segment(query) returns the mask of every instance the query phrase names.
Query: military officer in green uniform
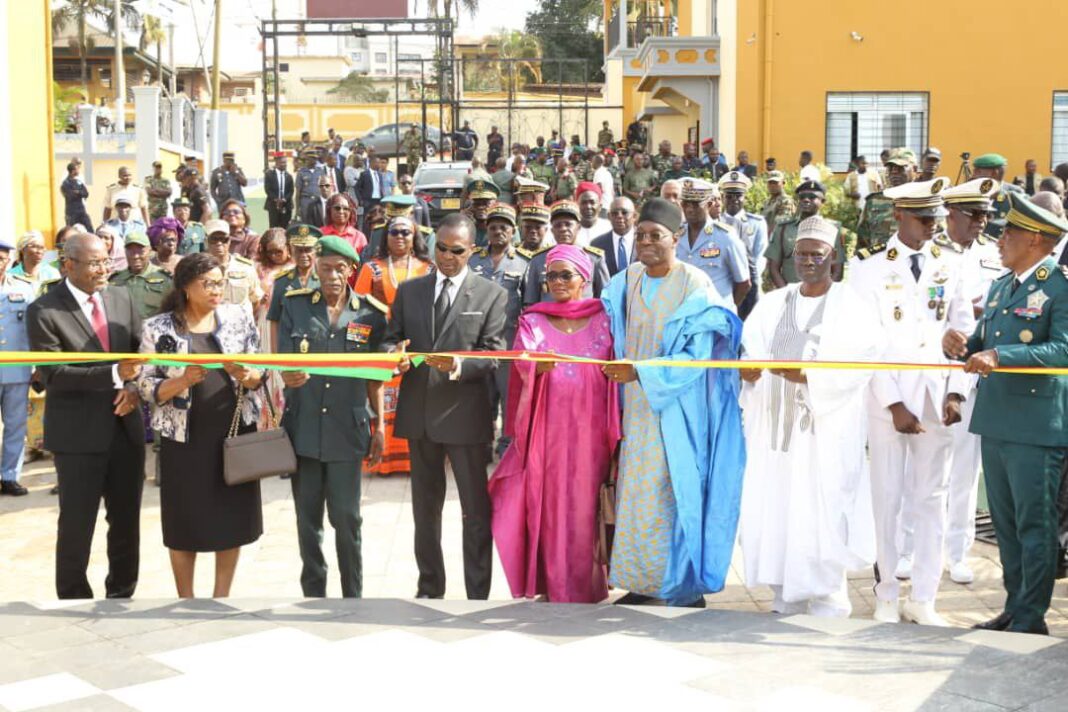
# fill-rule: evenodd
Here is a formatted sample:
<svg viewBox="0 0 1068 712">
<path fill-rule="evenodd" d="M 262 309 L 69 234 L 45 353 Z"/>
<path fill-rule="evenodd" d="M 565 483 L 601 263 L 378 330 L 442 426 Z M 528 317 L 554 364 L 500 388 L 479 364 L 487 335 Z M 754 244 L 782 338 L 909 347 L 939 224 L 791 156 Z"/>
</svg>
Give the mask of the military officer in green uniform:
<svg viewBox="0 0 1068 712">
<path fill-rule="evenodd" d="M 492 281 L 504 288 L 508 295 L 504 336 L 507 349 L 514 343 L 518 319 L 522 310 L 522 294 L 525 274 L 534 252 L 513 245 L 517 225 L 515 209 L 511 206 L 499 203 L 491 208 L 488 218 L 488 245 L 473 254 L 467 265 L 472 272 Z M 506 401 L 510 368 L 497 368 L 491 383 L 491 398 L 495 411 L 499 404 L 502 417 L 506 410 Z M 497 451 L 501 455 L 509 442 L 503 436 L 498 440 Z"/>
<path fill-rule="evenodd" d="M 651 158 L 650 164 L 650 168 L 660 177 L 672 169 L 672 161 L 676 156 L 672 152 L 671 142 L 667 140 L 662 140 L 659 145 L 659 152 Z"/>
<path fill-rule="evenodd" d="M 488 241 L 487 224 L 487 219 L 491 208 L 495 203 L 500 194 L 500 190 L 492 180 L 476 179 L 467 185 L 467 197 L 470 202 L 469 209 L 470 216 L 476 225 L 476 235 L 475 246 L 479 248 L 486 246 Z"/>
<path fill-rule="evenodd" d="M 383 222 L 376 224 L 368 237 L 368 243 L 360 255 L 361 261 L 366 262 L 377 256 L 381 245 L 385 239 L 388 224 L 393 218 L 400 217 L 413 218 L 416 200 L 413 195 L 398 194 L 385 197 L 381 202 L 384 212 L 385 218 Z M 432 255 L 435 237 L 433 230 L 426 226 L 415 224 Z"/>
<path fill-rule="evenodd" d="M 186 196 L 181 195 L 171 203 L 174 218 L 183 226 L 183 236 L 177 248 L 178 254 L 183 255 L 205 251 L 206 234 L 202 223 L 190 220 L 192 204 Z"/>
<path fill-rule="evenodd" d="M 768 173 L 765 179 L 768 190 L 769 197 L 761 212 L 771 230 L 776 224 L 793 216 L 797 209 L 794 199 L 784 191 L 785 174 L 781 171 L 775 170 Z"/>
<path fill-rule="evenodd" d="M 767 269 L 774 289 L 801 281 L 796 273 L 793 255 L 800 222 L 805 219 L 819 214 L 825 195 L 824 185 L 817 181 L 807 181 L 800 184 L 795 191 L 798 202 L 798 212 L 792 216 L 780 221 L 772 228 L 765 256 L 767 260 Z M 840 227 L 835 249 L 836 261 L 832 268 L 832 276 L 835 281 L 841 281 L 846 254 L 842 232 Z"/>
<path fill-rule="evenodd" d="M 290 226 L 286 232 L 289 247 L 294 263 L 294 267 L 280 275 L 274 281 L 266 318 L 272 327 L 271 344 L 278 344 L 278 325 L 281 319 L 284 297 L 293 290 L 301 290 L 309 294 L 320 286 L 315 270 L 315 256 L 317 243 L 322 236 L 321 230 L 314 226 L 298 223 Z"/>
<path fill-rule="evenodd" d="M 153 161 L 153 174 L 144 178 L 145 190 L 148 197 L 148 207 L 150 220 L 154 220 L 167 215 L 167 202 L 171 195 L 172 189 L 170 180 L 162 176 L 162 163 L 158 161 Z"/>
<path fill-rule="evenodd" d="M 149 239 L 142 231 L 128 233 L 125 239 L 125 252 L 128 267 L 112 275 L 109 280 L 111 285 L 125 287 L 129 293 L 133 304 L 143 320 L 158 314 L 164 297 L 172 289 L 173 283 L 169 274 L 150 262 L 151 247 Z"/>
<path fill-rule="evenodd" d="M 886 196 L 884 191 L 878 191 L 868 195 L 859 219 L 856 231 L 857 237 L 857 249 L 865 248 L 871 250 L 886 243 L 897 229 L 894 213 L 893 200 Z M 895 187 L 914 180 L 916 161 L 914 152 L 906 148 L 894 148 L 890 153 L 886 166 L 888 187 Z"/>
<path fill-rule="evenodd" d="M 380 458 L 384 443 L 382 383 L 356 378 L 310 375 L 304 371 L 285 371 L 282 375 L 286 388 L 283 422 L 298 459 L 298 468 L 291 478 L 302 567 L 301 584 L 305 597 L 326 597 L 327 567 L 322 550 L 324 505 L 335 536 L 343 597 L 358 598 L 362 595 L 361 513 L 360 508 L 361 463 L 365 456 L 373 464 Z M 386 306 L 369 296 L 359 296 L 348 287 L 348 279 L 360 261 L 352 245 L 336 235 L 320 238 L 316 266 L 320 287 L 313 290 L 292 290 L 284 299 L 277 352 L 294 354 L 329 353 L 342 356 L 379 351 L 386 324 Z M 370 425 L 373 417 L 375 425 L 373 436 Z"/>
<path fill-rule="evenodd" d="M 996 238 L 1000 236 L 1006 225 L 1006 216 L 1010 209 L 1009 195 L 1013 193 L 1021 195 L 1026 195 L 1022 188 L 1004 180 L 1007 160 L 1004 156 L 994 153 L 978 156 L 973 162 L 974 171 L 971 178 L 991 178 L 999 181 L 1000 189 L 993 199 L 993 213 L 984 231 L 986 235 Z"/>
<path fill-rule="evenodd" d="M 602 150 L 614 144 L 614 135 L 609 126 L 609 121 L 603 121 L 602 128 L 598 133 L 597 144 L 598 149 Z"/>
<path fill-rule="evenodd" d="M 555 176 L 555 172 L 552 163 L 548 162 L 548 152 L 542 151 L 528 167 L 534 180 L 549 186 L 553 184 Z"/>
<path fill-rule="evenodd" d="M 562 200 L 554 203 L 550 208 L 550 227 L 553 238 L 552 244 L 544 246 L 532 255 L 524 280 L 523 295 L 523 307 L 540 302 L 552 301 L 545 278 L 547 254 L 553 244 L 575 244 L 581 224 L 581 214 L 578 204 L 570 200 Z M 587 252 L 593 266 L 592 277 L 583 287 L 583 298 L 599 298 L 603 289 L 610 280 L 603 250 L 585 244 L 582 249 Z M 532 218 L 524 207 L 522 219 L 524 223 Z"/>
<path fill-rule="evenodd" d="M 1068 231 L 1067 221 L 1033 204 L 1025 195 L 1010 194 L 1005 229 L 999 241 L 1002 262 L 1008 272 L 992 284 L 981 319 L 970 337 L 959 331 L 947 331 L 942 345 L 946 353 L 966 361 L 965 371 L 982 375 L 969 430 L 981 437 L 981 453 L 987 496 L 997 540 L 1007 596 L 1002 614 L 975 627 L 1027 633 L 1049 634 L 1045 618 L 1053 592 L 1058 551 L 1056 502 L 1068 440 L 1068 376 L 991 372 L 998 367 L 1068 368 L 1068 273 L 1049 255 L 1062 234 Z"/>
<path fill-rule="evenodd" d="M 622 187 L 623 195 L 630 198 L 639 210 L 645 199 L 655 196 L 658 184 L 658 178 L 656 173 L 645 166 L 644 162 L 645 156 L 641 153 L 637 153 L 632 156 L 633 169 L 627 170 L 623 178 Z"/>
<path fill-rule="evenodd" d="M 421 134 L 413 124 L 408 130 L 403 137 L 402 144 L 406 155 L 407 175 L 413 176 L 421 161 L 423 143 Z"/>
</svg>

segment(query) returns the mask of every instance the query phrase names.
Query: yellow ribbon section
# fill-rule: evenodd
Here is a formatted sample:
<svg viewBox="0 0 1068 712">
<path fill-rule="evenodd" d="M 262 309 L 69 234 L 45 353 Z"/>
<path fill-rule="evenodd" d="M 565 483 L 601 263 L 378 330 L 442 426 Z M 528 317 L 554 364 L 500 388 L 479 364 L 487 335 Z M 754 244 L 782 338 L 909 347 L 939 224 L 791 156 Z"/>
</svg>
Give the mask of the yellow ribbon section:
<svg viewBox="0 0 1068 712">
<path fill-rule="evenodd" d="M 310 367 L 325 364 L 335 366 L 340 363 L 357 367 L 363 364 L 399 361 L 402 355 L 398 353 L 236 354 L 196 354 L 184 353 L 164 354 L 77 352 L 1 352 L 0 365 L 42 365 L 72 363 L 112 362 L 122 360 L 148 360 L 172 362 L 216 364 L 224 362 L 293 368 L 303 365 Z M 436 354 L 408 352 L 408 356 L 414 358 L 435 355 L 468 358 L 490 357 L 504 361 L 556 362 L 587 363 L 594 365 L 623 364 L 674 368 L 739 369 L 912 371 L 949 371 L 962 368 L 963 364 L 890 363 L 884 362 L 716 360 L 701 360 L 685 361 L 652 359 L 637 361 L 621 360 L 615 361 L 590 359 L 550 353 L 524 352 L 442 352 Z M 1068 368 L 1000 367 L 995 372 L 1053 376 L 1068 376 Z"/>
</svg>

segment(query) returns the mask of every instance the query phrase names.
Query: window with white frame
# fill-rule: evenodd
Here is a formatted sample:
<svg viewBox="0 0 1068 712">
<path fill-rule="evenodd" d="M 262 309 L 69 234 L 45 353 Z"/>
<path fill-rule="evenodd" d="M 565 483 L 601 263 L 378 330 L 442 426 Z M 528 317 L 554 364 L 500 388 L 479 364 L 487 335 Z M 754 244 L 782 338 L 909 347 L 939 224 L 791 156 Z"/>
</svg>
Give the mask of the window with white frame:
<svg viewBox="0 0 1068 712">
<path fill-rule="evenodd" d="M 835 172 L 848 171 L 851 160 L 858 155 L 865 155 L 871 163 L 886 148 L 909 147 L 919 156 L 926 147 L 928 132 L 928 94 L 919 92 L 911 93 L 843 93 L 827 94 L 826 145 L 826 165 Z"/>
<path fill-rule="evenodd" d="M 1059 91 L 1053 93 L 1052 139 L 1051 168 L 1068 161 L 1068 91 Z"/>
</svg>

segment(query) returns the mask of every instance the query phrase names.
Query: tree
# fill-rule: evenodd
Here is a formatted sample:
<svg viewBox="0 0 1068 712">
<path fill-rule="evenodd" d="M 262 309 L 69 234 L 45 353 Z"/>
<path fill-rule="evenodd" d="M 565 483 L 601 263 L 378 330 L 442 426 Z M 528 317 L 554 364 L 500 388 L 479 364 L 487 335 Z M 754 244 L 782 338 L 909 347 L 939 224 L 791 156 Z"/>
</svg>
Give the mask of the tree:
<svg viewBox="0 0 1068 712">
<path fill-rule="evenodd" d="M 163 84 L 161 51 L 163 42 L 166 40 L 166 34 L 160 19 L 150 15 L 146 15 L 143 19 L 142 29 L 140 41 L 140 47 L 142 51 L 146 49 L 149 44 L 154 43 L 156 47 L 157 81 L 161 88 Z"/>
<path fill-rule="evenodd" d="M 602 0 L 539 0 L 539 9 L 528 14 L 525 24 L 525 31 L 539 40 L 543 56 L 542 70 L 544 81 L 570 83 L 599 82 L 604 80 L 602 69 L 604 61 L 602 21 L 603 4 Z M 556 59 L 586 59 L 585 68 L 578 62 L 552 62 Z"/>
<path fill-rule="evenodd" d="M 353 70 L 335 86 L 327 91 L 328 94 L 333 94 L 352 102 L 359 103 L 381 103 L 389 100 L 389 90 L 376 90 L 370 78 Z"/>
<path fill-rule="evenodd" d="M 485 38 L 480 49 L 483 54 L 489 54 L 493 45 L 497 47 L 498 56 L 503 60 L 517 60 L 513 62 L 502 61 L 494 63 L 499 82 L 499 86 L 503 89 L 513 90 L 524 85 L 529 79 L 541 84 L 542 79 L 541 62 L 542 52 L 540 42 L 536 37 L 516 30 L 507 30 L 501 29 L 497 35 Z M 515 86 L 511 85 L 514 77 Z"/>
<path fill-rule="evenodd" d="M 70 25 L 76 26 L 77 34 L 69 40 L 69 45 L 76 53 L 79 59 L 80 67 L 80 79 L 83 86 L 88 84 L 87 54 L 96 46 L 94 40 L 87 36 L 87 21 L 90 16 L 105 22 L 111 15 L 111 3 L 107 0 L 66 0 L 66 2 L 52 11 L 51 21 L 53 35 L 59 35 Z"/>
<path fill-rule="evenodd" d="M 78 105 L 87 100 L 82 88 L 66 87 L 53 80 L 53 105 L 54 133 L 65 133 L 74 122 L 73 112 L 77 109 Z"/>
<path fill-rule="evenodd" d="M 466 10 L 470 16 L 474 17 L 478 10 L 479 4 L 479 0 L 426 0 L 428 8 L 428 14 L 433 17 L 443 17 L 448 19 L 453 17 L 452 11 L 454 6 L 460 9 Z M 418 12 L 418 1 L 416 4 L 416 12 Z M 444 12 L 440 12 L 443 8 Z"/>
</svg>

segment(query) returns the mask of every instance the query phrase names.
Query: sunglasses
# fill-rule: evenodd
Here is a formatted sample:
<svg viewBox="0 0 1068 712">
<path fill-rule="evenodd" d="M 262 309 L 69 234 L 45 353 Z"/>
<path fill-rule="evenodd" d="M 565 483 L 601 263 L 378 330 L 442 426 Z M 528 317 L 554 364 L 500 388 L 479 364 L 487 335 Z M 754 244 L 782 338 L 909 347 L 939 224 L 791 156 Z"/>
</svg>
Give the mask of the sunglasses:
<svg viewBox="0 0 1068 712">
<path fill-rule="evenodd" d="M 570 282 L 576 277 L 582 276 L 577 273 L 569 271 L 552 271 L 545 274 L 546 282 L 560 281 L 565 283 Z"/>
<path fill-rule="evenodd" d="M 409 230 L 397 229 L 391 229 L 387 232 L 389 236 L 399 236 L 408 237 L 412 236 L 413 232 Z"/>
<path fill-rule="evenodd" d="M 445 252 L 449 252 L 454 255 L 461 256 L 465 254 L 468 250 L 468 248 L 460 246 L 450 247 L 439 242 L 435 242 L 435 247 L 436 251 L 444 253 Z"/>
</svg>

